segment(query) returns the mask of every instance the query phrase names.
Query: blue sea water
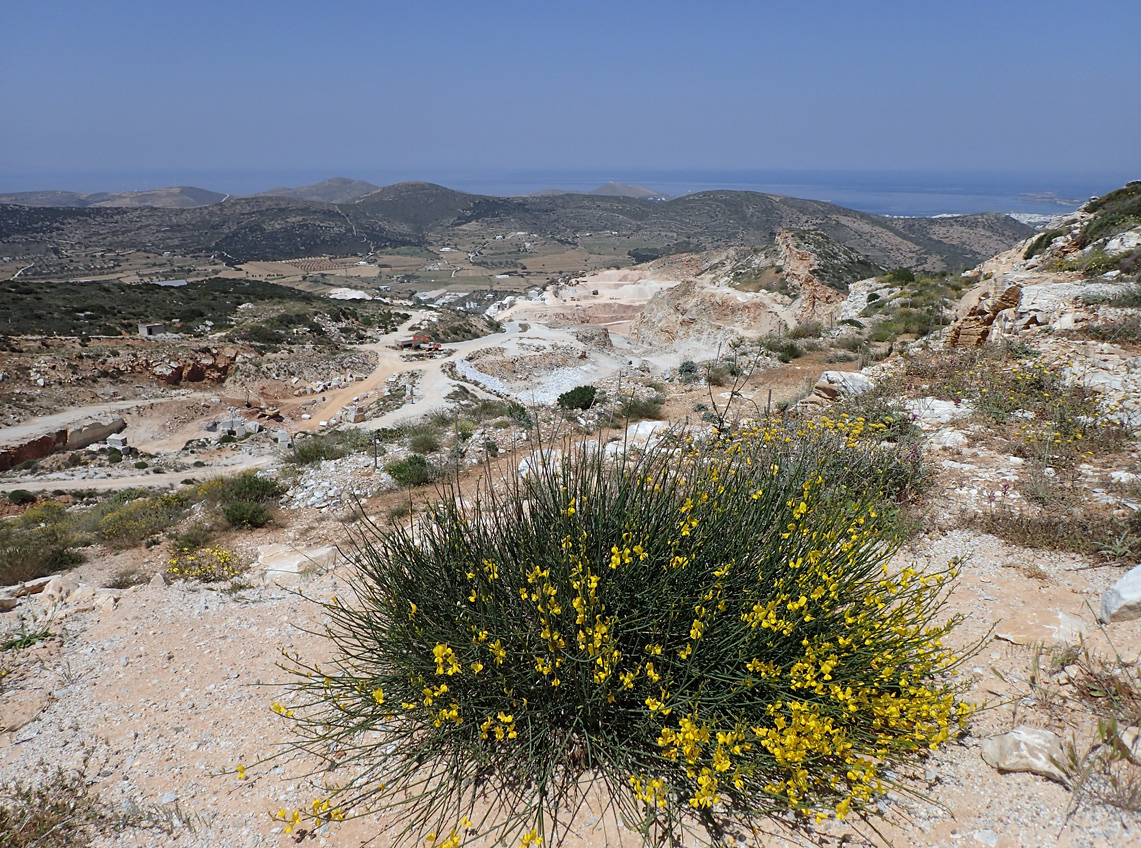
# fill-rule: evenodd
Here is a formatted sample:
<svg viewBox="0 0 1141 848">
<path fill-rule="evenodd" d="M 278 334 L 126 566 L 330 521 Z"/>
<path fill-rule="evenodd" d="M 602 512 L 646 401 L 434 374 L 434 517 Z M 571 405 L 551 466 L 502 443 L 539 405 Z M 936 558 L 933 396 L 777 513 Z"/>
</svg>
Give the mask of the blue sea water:
<svg viewBox="0 0 1141 848">
<path fill-rule="evenodd" d="M 16 174 L 0 172 L 0 192 L 54 189 L 83 192 L 140 190 L 177 185 L 192 185 L 224 193 L 251 194 L 278 186 L 302 186 L 335 176 L 365 180 L 381 186 L 405 180 L 424 180 L 477 194 L 518 195 L 551 188 L 587 192 L 609 181 L 641 186 L 672 196 L 717 189 L 746 190 L 824 201 L 880 215 L 924 216 L 992 211 L 1055 215 L 1072 211 L 1091 196 L 1102 194 L 1141 174 L 1085 174 L 923 171 L 643 169 L 547 170 L 376 169 L 367 167 L 324 170 L 230 171 L 171 171 L 140 173 L 90 173 Z"/>
</svg>

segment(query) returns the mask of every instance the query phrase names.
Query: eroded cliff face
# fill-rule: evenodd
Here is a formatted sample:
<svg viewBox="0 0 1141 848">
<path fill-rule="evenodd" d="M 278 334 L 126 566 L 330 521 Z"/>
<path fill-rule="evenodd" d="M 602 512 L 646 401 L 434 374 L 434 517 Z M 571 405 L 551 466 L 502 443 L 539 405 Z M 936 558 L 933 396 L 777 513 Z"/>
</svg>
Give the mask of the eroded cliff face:
<svg viewBox="0 0 1141 848">
<path fill-rule="evenodd" d="M 242 348 L 230 345 L 216 346 L 156 345 L 152 344 L 127 347 L 111 352 L 74 355 L 41 354 L 32 357 L 23 365 L 28 371 L 30 381 L 40 387 L 75 384 L 95 380 L 133 375 L 145 376 L 168 385 L 177 385 L 183 382 L 197 383 L 204 382 L 218 383 L 224 381 L 243 354 Z M 13 362 L 14 367 L 20 367 L 20 362 Z"/>
<path fill-rule="evenodd" d="M 755 337 L 783 332 L 796 324 L 795 312 L 786 298 L 771 292 L 750 293 L 691 279 L 654 296 L 631 326 L 630 333 L 636 342 L 651 346 L 668 346 L 681 341 L 707 345 L 713 348 L 738 336 Z"/>
<path fill-rule="evenodd" d="M 837 320 L 848 284 L 856 278 L 852 275 L 879 269 L 858 255 L 821 235 L 781 229 L 774 244 L 759 248 L 737 248 L 682 258 L 670 257 L 670 269 L 689 277 L 679 285 L 654 296 L 631 326 L 631 334 L 638 343 L 657 346 L 685 342 L 714 346 L 737 337 L 751 338 L 779 334 L 814 321 L 826 324 Z"/>
</svg>

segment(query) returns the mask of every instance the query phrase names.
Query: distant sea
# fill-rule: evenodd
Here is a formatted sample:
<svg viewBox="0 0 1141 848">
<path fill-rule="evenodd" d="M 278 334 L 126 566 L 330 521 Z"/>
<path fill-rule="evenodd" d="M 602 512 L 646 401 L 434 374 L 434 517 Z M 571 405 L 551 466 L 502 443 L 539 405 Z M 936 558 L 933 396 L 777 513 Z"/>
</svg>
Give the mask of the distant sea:
<svg viewBox="0 0 1141 848">
<path fill-rule="evenodd" d="M 775 170 L 541 170 L 379 169 L 344 167 L 325 170 L 235 171 L 169 171 L 126 174 L 120 173 L 0 173 L 0 192 L 56 189 L 83 192 L 142 190 L 177 185 L 191 185 L 224 193 L 251 194 L 278 186 L 302 186 L 336 176 L 365 180 L 381 186 L 405 180 L 425 180 L 472 193 L 499 195 L 529 194 L 544 189 L 589 191 L 611 181 L 641 186 L 673 196 L 715 189 L 747 190 L 824 201 L 867 212 L 900 216 L 925 216 L 993 211 L 1055 216 L 1074 210 L 1092 195 L 1104 194 L 1141 174 L 1082 174 L 916 171 Z"/>
</svg>

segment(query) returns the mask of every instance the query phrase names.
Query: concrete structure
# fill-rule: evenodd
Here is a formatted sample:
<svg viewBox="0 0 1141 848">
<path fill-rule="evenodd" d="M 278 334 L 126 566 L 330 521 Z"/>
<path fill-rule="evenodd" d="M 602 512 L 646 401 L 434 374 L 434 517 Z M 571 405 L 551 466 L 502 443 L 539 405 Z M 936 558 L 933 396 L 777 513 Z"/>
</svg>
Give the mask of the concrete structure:
<svg viewBox="0 0 1141 848">
<path fill-rule="evenodd" d="M 139 323 L 139 335 L 143 337 L 151 337 L 159 335 L 163 333 L 164 327 L 163 323 Z"/>
</svg>

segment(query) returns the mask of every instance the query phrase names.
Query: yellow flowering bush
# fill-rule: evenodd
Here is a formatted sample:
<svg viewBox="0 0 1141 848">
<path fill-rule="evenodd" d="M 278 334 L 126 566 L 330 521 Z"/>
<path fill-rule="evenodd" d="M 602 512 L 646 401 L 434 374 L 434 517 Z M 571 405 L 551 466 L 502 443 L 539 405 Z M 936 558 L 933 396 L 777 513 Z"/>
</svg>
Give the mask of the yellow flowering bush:
<svg viewBox="0 0 1141 848">
<path fill-rule="evenodd" d="M 217 546 L 193 550 L 184 548 L 168 561 L 166 572 L 173 577 L 198 581 L 206 583 L 221 582 L 237 577 L 246 570 L 233 552 Z"/>
<path fill-rule="evenodd" d="M 328 668 L 297 661 L 297 688 L 278 712 L 294 721 L 302 751 L 324 754 L 333 775 L 329 803 L 348 817 L 387 808 L 401 810 L 401 840 L 458 847 L 477 818 L 480 833 L 521 845 L 558 842 L 584 801 L 585 786 L 600 783 L 627 824 L 640 823 L 648 841 L 675 839 L 698 827 L 719 843 L 731 823 L 756 826 L 769 817 L 843 816 L 871 811 L 889 783 L 888 771 L 955 737 L 969 713 L 948 673 L 957 661 L 941 641 L 957 621 L 941 614 L 953 567 L 933 573 L 889 570 L 896 508 L 884 490 L 898 491 L 894 469 L 911 461 L 899 449 L 834 425 L 724 433 L 706 445 L 684 440 L 617 461 L 588 446 L 568 450 L 526 478 L 501 481 L 462 501 L 455 493 L 413 529 L 365 530 L 357 540 L 355 598 L 325 603 L 336 658 Z"/>
</svg>

